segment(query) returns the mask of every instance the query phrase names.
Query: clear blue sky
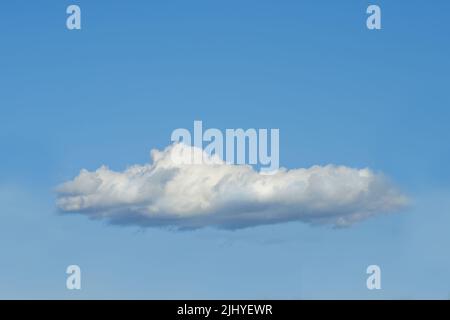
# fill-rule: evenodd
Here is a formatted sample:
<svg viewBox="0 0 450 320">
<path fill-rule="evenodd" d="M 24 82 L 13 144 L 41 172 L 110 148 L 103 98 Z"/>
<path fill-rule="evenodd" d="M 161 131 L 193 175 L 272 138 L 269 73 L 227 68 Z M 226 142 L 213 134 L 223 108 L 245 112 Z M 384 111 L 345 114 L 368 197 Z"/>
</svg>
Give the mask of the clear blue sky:
<svg viewBox="0 0 450 320">
<path fill-rule="evenodd" d="M 450 298 L 450 166 L 450 61 L 450 2 L 445 0 L 427 1 L 253 1 L 51 1 L 4 1 L 0 9 L 0 298 L 425 298 Z M 288 169 L 330 163 L 359 168 L 369 167 L 388 175 L 411 200 L 410 206 L 401 212 L 377 216 L 349 228 L 339 229 L 296 222 L 229 231 L 208 228 L 182 232 L 165 229 L 113 226 L 102 220 L 93 221 L 82 215 L 57 213 L 54 187 L 76 176 L 82 168 L 93 170 L 104 164 L 121 171 L 129 165 L 148 162 L 150 149 L 168 146 L 172 130 L 180 127 L 191 128 L 194 120 L 202 120 L 208 128 L 280 128 L 280 164 Z M 368 31 L 365 25 L 367 5 L 374 3 L 382 7 L 382 31 Z M 82 31 L 68 31 L 65 26 L 67 5 L 78 4 L 82 10 Z M 82 291 L 67 291 L 65 268 L 72 263 L 82 268 Z M 376 264 L 382 268 L 382 290 L 369 291 L 366 287 L 366 266 Z"/>
</svg>

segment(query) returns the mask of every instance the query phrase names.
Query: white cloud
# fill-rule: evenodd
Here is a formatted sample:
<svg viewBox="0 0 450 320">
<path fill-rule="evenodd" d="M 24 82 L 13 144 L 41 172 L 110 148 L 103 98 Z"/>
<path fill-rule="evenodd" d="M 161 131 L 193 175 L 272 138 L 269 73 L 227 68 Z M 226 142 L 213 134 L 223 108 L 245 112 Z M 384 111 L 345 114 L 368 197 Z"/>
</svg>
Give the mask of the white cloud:
<svg viewBox="0 0 450 320">
<path fill-rule="evenodd" d="M 57 207 L 64 212 L 79 212 L 94 218 L 103 218 L 119 224 L 135 224 L 143 226 L 173 226 L 179 228 L 195 228 L 209 226 L 232 229 L 258 225 L 294 221 L 301 221 L 313 224 L 329 224 L 337 226 L 347 226 L 379 213 L 397 210 L 407 203 L 407 199 L 381 174 L 377 174 L 368 169 L 359 169 L 330 165 L 288 170 L 280 169 L 275 175 L 262 175 L 249 166 L 229 165 L 216 158 L 203 154 L 209 164 L 183 164 L 181 160 L 192 152 L 203 152 L 202 150 L 182 144 L 175 144 L 168 147 L 163 151 L 151 150 L 152 163 L 132 166 L 121 172 L 114 172 L 103 165 L 93 173 L 83 169 L 76 178 L 61 185 L 57 189 L 58 194 Z"/>
</svg>

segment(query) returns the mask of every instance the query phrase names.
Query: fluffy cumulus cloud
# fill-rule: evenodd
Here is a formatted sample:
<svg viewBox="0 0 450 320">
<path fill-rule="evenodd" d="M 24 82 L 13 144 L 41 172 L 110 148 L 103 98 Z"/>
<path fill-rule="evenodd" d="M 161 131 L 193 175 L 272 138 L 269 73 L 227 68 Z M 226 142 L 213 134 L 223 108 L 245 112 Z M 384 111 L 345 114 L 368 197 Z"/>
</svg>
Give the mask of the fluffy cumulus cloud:
<svg viewBox="0 0 450 320">
<path fill-rule="evenodd" d="M 118 224 L 134 224 L 142 226 L 170 226 L 181 229 L 198 228 L 208 226 L 231 229 L 292 221 L 301 221 L 313 224 L 330 224 L 336 226 L 348 226 L 379 213 L 395 211 L 405 205 L 407 200 L 390 182 L 386 177 L 367 169 L 357 169 L 341 166 L 328 165 L 288 170 L 280 169 L 276 174 L 268 175 L 261 174 L 250 166 L 228 164 L 216 158 L 203 154 L 205 164 L 183 164 L 182 160 L 190 156 L 191 152 L 204 153 L 201 149 L 180 144 L 174 144 L 162 151 L 154 150 L 150 153 L 152 160 L 150 164 L 132 166 L 121 172 L 113 171 L 104 166 L 93 172 L 82 170 L 78 176 L 58 187 L 57 207 L 64 212 L 77 212 L 96 219 L 105 219 Z"/>
</svg>

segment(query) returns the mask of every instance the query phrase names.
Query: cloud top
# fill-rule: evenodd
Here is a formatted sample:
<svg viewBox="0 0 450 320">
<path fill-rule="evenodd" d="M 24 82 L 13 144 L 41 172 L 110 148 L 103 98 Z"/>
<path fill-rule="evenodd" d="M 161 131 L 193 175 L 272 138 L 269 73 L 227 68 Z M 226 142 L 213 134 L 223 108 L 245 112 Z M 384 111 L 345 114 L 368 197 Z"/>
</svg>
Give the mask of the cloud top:
<svg viewBox="0 0 450 320">
<path fill-rule="evenodd" d="M 274 175 L 264 175 L 245 165 L 231 165 L 205 153 L 200 149 L 182 144 L 173 144 L 162 151 L 152 150 L 150 164 L 132 166 L 121 172 L 115 172 L 103 166 L 92 173 L 84 169 L 72 180 L 64 183 L 57 188 L 57 207 L 64 212 L 78 212 L 97 219 L 105 219 L 118 224 L 134 224 L 142 226 L 169 226 L 182 229 L 197 228 L 208 226 L 231 229 L 293 221 L 301 221 L 313 224 L 328 224 L 336 226 L 348 226 L 377 214 L 398 210 L 407 203 L 406 197 L 390 183 L 384 175 L 375 173 L 368 169 L 358 169 L 331 165 L 287 170 L 282 168 Z M 182 164 L 189 162 L 182 160 L 191 156 L 191 152 L 201 153 L 206 162 L 202 164 Z"/>
</svg>

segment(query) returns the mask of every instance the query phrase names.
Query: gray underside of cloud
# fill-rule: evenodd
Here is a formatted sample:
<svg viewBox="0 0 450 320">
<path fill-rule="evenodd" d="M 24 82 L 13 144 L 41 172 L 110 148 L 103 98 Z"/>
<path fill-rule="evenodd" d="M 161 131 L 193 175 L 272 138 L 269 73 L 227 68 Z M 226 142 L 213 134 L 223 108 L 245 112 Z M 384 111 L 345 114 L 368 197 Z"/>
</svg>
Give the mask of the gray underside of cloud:
<svg viewBox="0 0 450 320">
<path fill-rule="evenodd" d="M 105 219 L 113 223 L 127 225 L 175 227 L 181 229 L 199 228 L 209 226 L 228 229 L 235 229 L 260 225 L 296 221 L 314 224 L 327 224 L 340 227 L 347 226 L 381 213 L 395 211 L 406 205 L 407 199 L 384 175 L 373 172 L 369 169 L 358 169 L 331 165 L 287 170 L 282 168 L 276 174 L 268 175 L 259 173 L 250 166 L 240 165 L 231 165 L 203 154 L 208 163 L 202 164 L 184 164 L 173 160 L 185 157 L 192 152 L 203 152 L 199 149 L 181 144 L 174 144 L 161 151 L 153 150 L 151 164 L 131 166 L 122 172 L 115 172 L 103 166 L 93 172 L 82 170 L 79 175 L 72 180 L 64 183 L 57 188 L 57 206 L 63 212 L 74 212 L 84 214 L 94 219 Z"/>
</svg>

